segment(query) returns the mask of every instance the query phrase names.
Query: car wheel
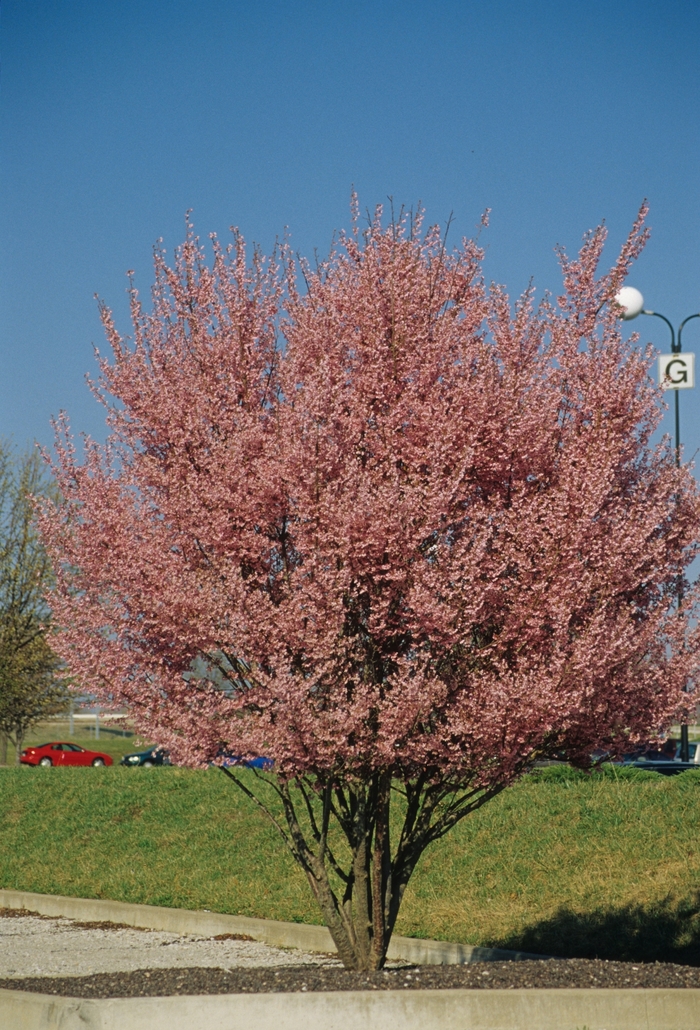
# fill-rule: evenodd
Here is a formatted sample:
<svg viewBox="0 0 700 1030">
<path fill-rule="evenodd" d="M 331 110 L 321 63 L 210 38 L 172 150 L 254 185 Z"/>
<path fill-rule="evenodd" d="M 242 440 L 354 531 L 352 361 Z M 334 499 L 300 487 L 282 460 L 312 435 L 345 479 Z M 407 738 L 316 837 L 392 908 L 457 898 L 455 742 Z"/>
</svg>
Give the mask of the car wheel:
<svg viewBox="0 0 700 1030">
<path fill-rule="evenodd" d="M 152 768 L 153 766 L 153 762 L 149 761 L 144 761 L 142 764 L 144 768 Z"/>
<path fill-rule="evenodd" d="M 94 767 L 101 767 L 105 765 L 105 761 L 101 758 L 97 758 L 93 760 L 92 765 Z"/>
<path fill-rule="evenodd" d="M 53 765 L 52 760 L 47 756 L 43 756 L 40 760 L 38 764 L 45 767 L 50 767 Z"/>
</svg>

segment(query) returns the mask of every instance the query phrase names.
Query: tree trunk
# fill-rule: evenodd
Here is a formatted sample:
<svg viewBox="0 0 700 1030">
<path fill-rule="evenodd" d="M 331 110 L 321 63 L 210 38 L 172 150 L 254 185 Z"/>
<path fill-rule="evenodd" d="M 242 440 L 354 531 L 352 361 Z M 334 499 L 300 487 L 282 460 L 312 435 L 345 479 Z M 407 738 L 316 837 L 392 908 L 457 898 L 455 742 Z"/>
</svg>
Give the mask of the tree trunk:
<svg viewBox="0 0 700 1030">
<path fill-rule="evenodd" d="M 383 898 L 380 902 L 380 912 L 378 918 L 372 908 L 378 893 L 367 868 L 373 865 L 371 849 L 365 841 L 354 851 L 352 865 L 354 874 L 352 892 L 340 908 L 329 882 L 326 867 L 314 860 L 312 870 L 306 870 L 312 890 L 337 949 L 340 958 L 346 968 L 358 971 L 373 971 L 383 968 L 392 930 L 383 923 L 383 913 L 387 908 Z"/>
<path fill-rule="evenodd" d="M 24 734 L 18 731 L 16 735 L 15 742 L 15 765 L 20 767 L 21 761 L 21 754 L 23 747 Z"/>
<path fill-rule="evenodd" d="M 345 967 L 359 971 L 373 971 L 383 968 L 405 890 L 421 856 L 429 844 L 440 838 L 469 813 L 479 808 L 503 789 L 502 783 L 487 789 L 476 786 L 456 790 L 450 785 L 430 782 L 427 776 L 402 781 L 406 805 L 397 847 L 392 855 L 390 836 L 392 780 L 389 771 L 376 773 L 366 784 L 349 787 L 324 788 L 327 796 L 322 819 L 311 819 L 316 847 L 304 841 L 288 787 L 279 792 L 286 800 L 285 811 L 293 843 L 292 852 L 305 870 L 318 904 Z M 327 827 L 331 812 L 345 836 L 351 855 L 348 873 L 344 875 L 328 846 Z M 342 900 L 334 892 L 329 874 L 332 869 L 346 883 Z M 320 800 L 322 791 L 314 792 Z M 309 796 L 304 794 L 309 809 Z M 336 801 L 331 803 L 331 791 Z"/>
<path fill-rule="evenodd" d="M 0 732 L 0 766 L 6 766 L 7 764 L 8 740 L 7 736 L 4 732 Z"/>
<path fill-rule="evenodd" d="M 389 832 L 391 777 L 387 774 L 378 774 L 368 789 L 349 792 L 348 820 L 343 827 L 352 855 L 349 880 L 341 904 L 335 894 L 329 881 L 325 835 L 320 836 L 318 849 L 307 854 L 304 864 L 311 888 L 345 967 L 359 971 L 373 971 L 383 968 L 399 905 L 395 896 L 397 881 L 404 878 L 393 876 Z M 295 836 L 299 829 L 293 816 L 289 826 Z"/>
</svg>

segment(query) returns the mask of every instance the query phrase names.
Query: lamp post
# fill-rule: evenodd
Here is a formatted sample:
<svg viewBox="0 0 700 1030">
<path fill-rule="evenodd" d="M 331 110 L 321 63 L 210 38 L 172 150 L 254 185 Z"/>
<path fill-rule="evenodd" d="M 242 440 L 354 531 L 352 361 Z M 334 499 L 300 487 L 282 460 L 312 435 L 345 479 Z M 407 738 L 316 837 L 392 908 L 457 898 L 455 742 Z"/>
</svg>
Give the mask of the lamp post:
<svg viewBox="0 0 700 1030">
<path fill-rule="evenodd" d="M 680 443 L 679 390 L 694 387 L 694 361 L 695 355 L 690 353 L 682 354 L 682 332 L 687 322 L 695 318 L 700 318 L 700 312 L 689 315 L 680 324 L 676 333 L 672 324 L 665 316 L 655 311 L 644 309 L 644 301 L 642 293 L 633 287 L 623 287 L 616 295 L 615 300 L 623 310 L 622 319 L 626 321 L 632 320 L 641 314 L 660 318 L 665 322 L 671 332 L 671 354 L 659 356 L 659 385 L 666 390 L 674 390 L 675 436 L 675 451 L 676 465 L 680 466 Z M 689 762 L 688 725 L 681 725 L 681 761 Z M 683 599 L 682 584 L 679 579 L 677 600 L 679 609 Z"/>
</svg>

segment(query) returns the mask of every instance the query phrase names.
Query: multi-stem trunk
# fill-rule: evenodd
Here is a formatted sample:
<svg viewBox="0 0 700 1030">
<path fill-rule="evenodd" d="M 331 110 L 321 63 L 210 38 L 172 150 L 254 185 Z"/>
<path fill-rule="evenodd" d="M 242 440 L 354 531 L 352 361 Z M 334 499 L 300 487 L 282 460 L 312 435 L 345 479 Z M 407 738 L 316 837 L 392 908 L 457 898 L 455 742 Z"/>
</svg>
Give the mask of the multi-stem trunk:
<svg viewBox="0 0 700 1030">
<path fill-rule="evenodd" d="M 341 826 L 351 854 L 346 870 L 341 869 L 329 846 L 326 832 L 321 832 L 316 848 L 310 848 L 305 869 L 311 887 L 344 965 L 354 970 L 377 970 L 383 967 L 407 876 L 397 876 L 392 862 L 389 819 L 390 813 L 391 779 L 387 772 L 373 778 L 366 788 L 344 791 L 327 789 L 329 799 L 326 806 Z M 297 821 L 287 808 L 288 826 Z M 342 883 L 340 890 L 334 889 L 334 880 Z"/>
<path fill-rule="evenodd" d="M 366 781 L 332 782 L 318 778 L 292 781 L 259 776 L 277 795 L 284 814 L 283 820 L 240 776 L 228 769 L 223 770 L 265 813 L 285 840 L 296 861 L 303 869 L 345 968 L 362 971 L 378 970 L 383 967 L 405 889 L 423 851 L 464 817 L 503 789 L 502 784 L 486 787 L 430 782 L 427 776 L 395 782 L 389 770 L 373 773 Z M 400 829 L 394 849 L 391 842 L 391 799 L 396 791 L 403 796 L 400 815 L 396 813 L 393 826 Z"/>
</svg>

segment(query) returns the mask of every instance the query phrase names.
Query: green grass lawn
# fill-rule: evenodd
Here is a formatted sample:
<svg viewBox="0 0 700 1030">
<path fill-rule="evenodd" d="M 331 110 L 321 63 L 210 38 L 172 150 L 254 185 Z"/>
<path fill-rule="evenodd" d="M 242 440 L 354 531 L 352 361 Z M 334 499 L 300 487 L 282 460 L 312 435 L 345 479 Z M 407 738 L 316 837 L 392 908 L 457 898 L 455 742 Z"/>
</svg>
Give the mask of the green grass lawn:
<svg viewBox="0 0 700 1030">
<path fill-rule="evenodd" d="M 700 964 L 700 772 L 665 778 L 652 773 L 599 773 L 587 776 L 563 767 L 530 775 L 466 820 L 425 854 L 408 889 L 397 929 L 399 933 L 563 955 L 594 955 L 641 960 L 669 959 Z M 98 897 L 307 922 L 320 922 L 307 885 L 270 825 L 220 772 L 177 769 L 51 769 L 0 769 L 0 884 L 5 887 L 76 896 Z"/>
</svg>

